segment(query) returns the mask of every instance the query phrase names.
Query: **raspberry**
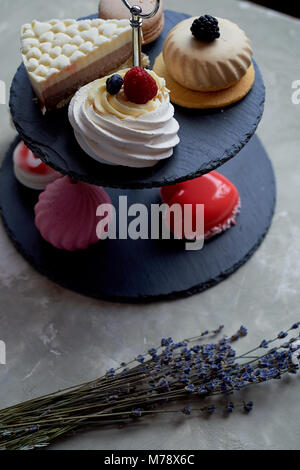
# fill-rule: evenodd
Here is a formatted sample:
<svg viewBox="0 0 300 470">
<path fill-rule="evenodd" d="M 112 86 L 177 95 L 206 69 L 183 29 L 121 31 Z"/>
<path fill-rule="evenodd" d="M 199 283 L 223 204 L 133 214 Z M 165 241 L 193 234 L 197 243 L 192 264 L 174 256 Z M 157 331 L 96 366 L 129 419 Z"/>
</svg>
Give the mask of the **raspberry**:
<svg viewBox="0 0 300 470">
<path fill-rule="evenodd" d="M 126 74 L 124 78 L 124 92 L 127 98 L 132 102 L 139 104 L 145 104 L 156 96 L 158 91 L 158 87 L 154 79 L 146 70 L 141 67 L 136 66 L 129 70 Z"/>
</svg>

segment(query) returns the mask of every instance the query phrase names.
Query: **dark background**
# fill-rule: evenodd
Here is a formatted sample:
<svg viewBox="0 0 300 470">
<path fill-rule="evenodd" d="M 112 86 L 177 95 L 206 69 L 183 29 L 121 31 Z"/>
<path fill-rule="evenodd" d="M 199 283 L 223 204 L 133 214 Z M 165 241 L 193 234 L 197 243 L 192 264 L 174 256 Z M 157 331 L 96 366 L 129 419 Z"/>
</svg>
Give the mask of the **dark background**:
<svg viewBox="0 0 300 470">
<path fill-rule="evenodd" d="M 298 0 L 249 0 L 253 3 L 254 3 L 285 13 L 296 17 L 300 17 L 300 1 Z"/>
</svg>

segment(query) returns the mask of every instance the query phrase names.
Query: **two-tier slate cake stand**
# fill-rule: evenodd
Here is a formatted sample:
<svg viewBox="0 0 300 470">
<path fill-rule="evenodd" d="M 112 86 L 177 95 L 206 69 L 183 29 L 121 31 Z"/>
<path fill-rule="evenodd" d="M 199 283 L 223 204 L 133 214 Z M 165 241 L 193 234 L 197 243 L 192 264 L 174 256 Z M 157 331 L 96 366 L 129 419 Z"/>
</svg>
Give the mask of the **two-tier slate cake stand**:
<svg viewBox="0 0 300 470">
<path fill-rule="evenodd" d="M 254 63 L 256 72 L 255 86 L 242 101 L 230 107 L 213 111 L 197 111 L 176 107 L 176 118 L 180 124 L 180 143 L 171 159 L 150 169 L 136 169 L 103 165 L 89 158 L 77 144 L 67 117 L 67 109 L 42 115 L 34 99 L 34 95 L 23 64 L 19 68 L 12 82 L 10 104 L 12 117 L 19 135 L 8 152 L 3 164 L 0 177 L 0 201 L 3 220 L 9 236 L 20 253 L 40 272 L 60 285 L 88 296 L 115 301 L 132 302 L 141 302 L 184 297 L 204 290 L 222 281 L 247 261 L 263 240 L 271 223 L 276 199 L 275 179 L 270 161 L 258 138 L 253 135 L 262 116 L 265 96 L 264 84 L 258 67 Z M 242 208 L 235 227 L 205 243 L 204 248 L 198 251 L 185 251 L 183 241 L 167 240 L 104 240 L 84 251 L 68 252 L 56 249 L 42 239 L 34 223 L 34 206 L 38 198 L 38 193 L 21 186 L 14 177 L 12 157 L 13 151 L 20 137 L 38 158 L 63 174 L 84 182 L 104 186 L 117 209 L 119 195 L 128 195 L 128 205 L 139 202 L 148 205 L 160 202 L 159 187 L 195 178 L 220 167 L 220 171 L 234 183 L 240 192 Z M 166 10 L 165 28 L 160 38 L 144 51 L 150 55 L 152 63 L 161 50 L 168 31 L 188 15 Z"/>
</svg>

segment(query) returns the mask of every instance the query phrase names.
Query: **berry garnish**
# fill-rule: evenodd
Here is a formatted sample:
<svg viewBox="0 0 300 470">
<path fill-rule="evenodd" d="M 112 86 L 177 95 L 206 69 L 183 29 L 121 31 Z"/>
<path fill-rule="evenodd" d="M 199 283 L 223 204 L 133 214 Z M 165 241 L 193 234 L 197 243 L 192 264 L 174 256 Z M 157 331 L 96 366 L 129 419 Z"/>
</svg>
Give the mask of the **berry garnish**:
<svg viewBox="0 0 300 470">
<path fill-rule="evenodd" d="M 116 74 L 115 74 L 108 78 L 106 82 L 106 87 L 109 94 L 114 95 L 118 93 L 121 89 L 123 85 L 123 79 L 120 75 Z"/>
<path fill-rule="evenodd" d="M 209 15 L 204 15 L 194 20 L 194 21 L 191 27 L 191 31 L 195 38 L 201 41 L 207 42 L 211 42 L 220 37 L 220 33 L 218 24 L 218 20 L 216 18 Z"/>
<path fill-rule="evenodd" d="M 124 92 L 127 98 L 132 102 L 139 104 L 145 104 L 156 96 L 158 91 L 158 87 L 155 80 L 146 70 L 141 67 L 135 66 L 129 70 L 126 74 L 124 78 Z"/>
</svg>

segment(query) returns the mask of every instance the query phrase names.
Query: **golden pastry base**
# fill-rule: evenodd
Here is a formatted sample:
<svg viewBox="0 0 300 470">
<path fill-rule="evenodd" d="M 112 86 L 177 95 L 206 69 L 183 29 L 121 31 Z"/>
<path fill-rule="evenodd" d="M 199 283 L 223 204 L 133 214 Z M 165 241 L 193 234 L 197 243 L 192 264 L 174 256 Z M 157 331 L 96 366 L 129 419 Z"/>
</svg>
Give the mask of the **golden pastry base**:
<svg viewBox="0 0 300 470">
<path fill-rule="evenodd" d="M 164 62 L 162 52 L 156 59 L 153 68 L 154 72 L 158 75 L 165 78 L 167 87 L 170 91 L 170 96 L 171 102 L 180 106 L 193 109 L 208 109 L 225 107 L 233 104 L 239 101 L 246 96 L 253 86 L 255 79 L 255 71 L 252 63 L 245 76 L 236 84 L 224 90 L 213 92 L 201 92 L 195 91 L 185 88 L 175 81 L 168 72 Z"/>
</svg>

